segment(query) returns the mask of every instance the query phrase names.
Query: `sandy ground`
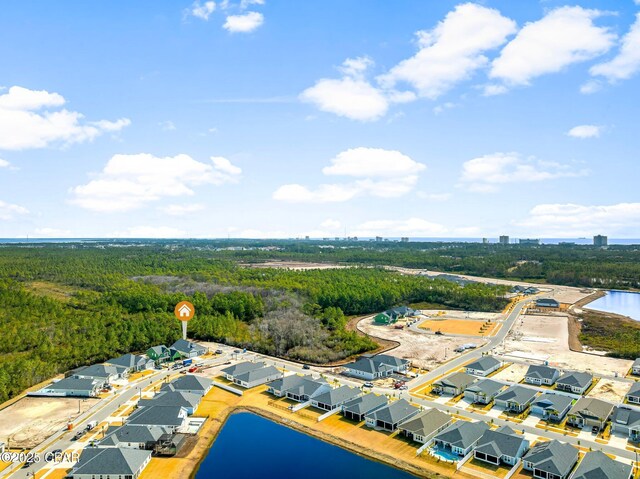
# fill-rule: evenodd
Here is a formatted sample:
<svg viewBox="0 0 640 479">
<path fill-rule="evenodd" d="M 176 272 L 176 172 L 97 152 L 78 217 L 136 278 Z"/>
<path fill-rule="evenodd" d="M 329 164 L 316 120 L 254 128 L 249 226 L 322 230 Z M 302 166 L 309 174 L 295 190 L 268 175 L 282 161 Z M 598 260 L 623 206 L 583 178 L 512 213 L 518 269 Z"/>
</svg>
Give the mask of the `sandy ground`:
<svg viewBox="0 0 640 479">
<path fill-rule="evenodd" d="M 78 417 L 78 404 L 80 403 L 81 413 L 93 406 L 99 400 L 95 399 L 82 400 L 67 398 L 48 398 L 26 397 L 4 409 L 0 413 L 0 442 L 6 442 L 9 438 L 11 447 L 20 447 L 31 448 L 40 443 L 57 431 L 65 427 L 68 421 Z"/>
<path fill-rule="evenodd" d="M 445 362 L 445 347 L 447 361 L 460 354 L 454 352 L 454 349 L 463 344 L 472 344 L 480 345 L 484 344 L 484 340 L 477 338 L 446 336 L 440 336 L 420 333 L 407 329 L 398 330 L 390 326 L 382 326 L 374 325 L 370 318 L 364 318 L 358 325 L 360 330 L 372 336 L 400 342 L 400 346 L 392 350 L 390 354 L 411 360 L 416 367 L 432 369 Z"/>
<path fill-rule="evenodd" d="M 598 375 L 613 376 L 618 375 L 625 376 L 633 361 L 611 358 L 590 354 L 574 352 L 569 349 L 568 336 L 567 315 L 548 316 L 523 315 L 516 323 L 504 343 L 504 348 L 499 348 L 497 351 L 513 357 L 531 361 L 538 364 L 542 361 L 548 361 L 551 366 L 569 370 L 587 371 Z"/>
<path fill-rule="evenodd" d="M 430 318 L 447 319 L 474 320 L 493 320 L 491 321 L 504 319 L 504 315 L 501 313 L 477 312 L 471 312 L 451 310 L 421 310 L 422 314 Z"/>
<path fill-rule="evenodd" d="M 440 331 L 446 334 L 453 334 L 475 336 L 489 336 L 495 334 L 501 324 L 494 322 L 489 323 L 484 321 L 455 319 L 449 319 L 445 317 L 431 320 L 426 320 L 420 323 L 419 327 L 428 331 Z"/>
<path fill-rule="evenodd" d="M 588 396 L 616 403 L 622 402 L 631 385 L 630 383 L 603 378 L 596 385 L 593 390 L 589 392 Z"/>
<path fill-rule="evenodd" d="M 516 383 L 520 382 L 524 377 L 525 374 L 528 369 L 528 365 L 515 363 L 510 365 L 493 376 L 491 379 L 501 380 Z"/>
</svg>

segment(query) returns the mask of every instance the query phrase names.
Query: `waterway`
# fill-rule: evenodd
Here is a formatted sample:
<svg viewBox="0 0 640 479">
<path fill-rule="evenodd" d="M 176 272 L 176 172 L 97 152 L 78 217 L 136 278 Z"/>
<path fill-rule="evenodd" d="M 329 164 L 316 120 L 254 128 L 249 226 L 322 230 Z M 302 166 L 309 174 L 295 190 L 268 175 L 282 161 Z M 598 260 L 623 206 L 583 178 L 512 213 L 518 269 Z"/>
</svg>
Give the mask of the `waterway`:
<svg viewBox="0 0 640 479">
<path fill-rule="evenodd" d="M 416 476 L 362 457 L 335 446 L 250 413 L 238 413 L 231 416 L 223 427 L 196 474 L 195 479 L 299 479 L 372 479 L 376 478 L 393 479 L 416 479 Z"/>
<path fill-rule="evenodd" d="M 636 321 L 640 321 L 640 293 L 620 291 L 608 291 L 606 295 L 590 303 L 586 306 L 587 308 L 621 315 L 630 317 Z"/>
</svg>

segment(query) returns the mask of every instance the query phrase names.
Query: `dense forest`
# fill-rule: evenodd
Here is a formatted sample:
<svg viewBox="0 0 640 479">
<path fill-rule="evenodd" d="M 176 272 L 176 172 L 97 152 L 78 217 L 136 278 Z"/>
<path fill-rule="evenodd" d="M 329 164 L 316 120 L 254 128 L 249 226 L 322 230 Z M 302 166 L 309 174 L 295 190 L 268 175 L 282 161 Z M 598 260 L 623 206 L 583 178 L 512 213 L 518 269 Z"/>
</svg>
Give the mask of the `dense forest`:
<svg viewBox="0 0 640 479">
<path fill-rule="evenodd" d="M 174 304 L 186 298 L 196 305 L 197 316 L 190 324 L 190 335 L 198 339 L 218 341 L 296 360 L 318 363 L 327 363 L 375 349 L 377 345 L 369 339 L 346 329 L 347 316 L 373 313 L 404 303 L 425 302 L 452 308 L 487 311 L 501 310 L 506 304 L 504 287 L 474 283 L 462 286 L 453 282 L 397 273 L 382 268 L 363 265 L 340 269 L 300 271 L 264 268 L 247 268 L 238 263 L 247 261 L 246 250 L 235 256 L 231 250 L 203 246 L 200 242 L 183 244 L 167 242 L 105 244 L 93 243 L 0 246 L 0 338 L 0 402 L 17 394 L 28 387 L 67 369 L 104 360 L 129 351 L 144 351 L 151 345 L 171 343 L 181 335 L 179 325 L 173 316 Z M 253 250 L 255 260 L 261 260 L 261 250 Z"/>
</svg>

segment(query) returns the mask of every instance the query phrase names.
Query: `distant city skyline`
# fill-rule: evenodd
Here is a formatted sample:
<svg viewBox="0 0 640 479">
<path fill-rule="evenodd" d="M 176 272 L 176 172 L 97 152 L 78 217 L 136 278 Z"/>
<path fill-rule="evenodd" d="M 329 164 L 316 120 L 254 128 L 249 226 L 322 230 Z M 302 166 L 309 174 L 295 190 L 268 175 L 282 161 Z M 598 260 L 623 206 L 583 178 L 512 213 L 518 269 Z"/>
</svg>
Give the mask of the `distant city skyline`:
<svg viewBox="0 0 640 479">
<path fill-rule="evenodd" d="M 612 241 L 640 237 L 640 200 L 637 193 L 639 137 L 640 0 L 563 2 L 554 0 L 428 2 L 413 0 L 386 2 L 225 0 L 200 2 L 150 1 L 101 4 L 18 2 L 5 5 L 0 23 L 2 70 L 0 74 L 0 238 L 224 238 L 357 237 L 462 238 L 576 238 L 606 235 Z"/>
</svg>

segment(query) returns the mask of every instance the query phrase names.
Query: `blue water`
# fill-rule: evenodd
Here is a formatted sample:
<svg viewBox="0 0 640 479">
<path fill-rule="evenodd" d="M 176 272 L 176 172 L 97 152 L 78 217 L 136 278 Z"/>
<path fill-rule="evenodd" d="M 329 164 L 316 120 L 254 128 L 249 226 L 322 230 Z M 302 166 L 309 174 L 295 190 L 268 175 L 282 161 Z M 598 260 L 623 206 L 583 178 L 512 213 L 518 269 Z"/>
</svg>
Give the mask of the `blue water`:
<svg viewBox="0 0 640 479">
<path fill-rule="evenodd" d="M 605 296 L 594 301 L 586 306 L 587 308 L 612 313 L 628 316 L 637 321 L 640 321 L 640 293 L 619 291 L 608 291 Z"/>
<path fill-rule="evenodd" d="M 433 447 L 431 450 L 435 455 L 441 457 L 441 458 L 446 460 L 455 462 L 460 460 L 462 458 L 456 454 L 447 449 L 443 449 L 439 447 Z"/>
<path fill-rule="evenodd" d="M 196 474 L 196 479 L 328 479 L 417 479 L 413 475 L 361 457 L 338 447 L 321 441 L 250 413 L 239 413 L 231 416 L 222 429 Z"/>
</svg>

